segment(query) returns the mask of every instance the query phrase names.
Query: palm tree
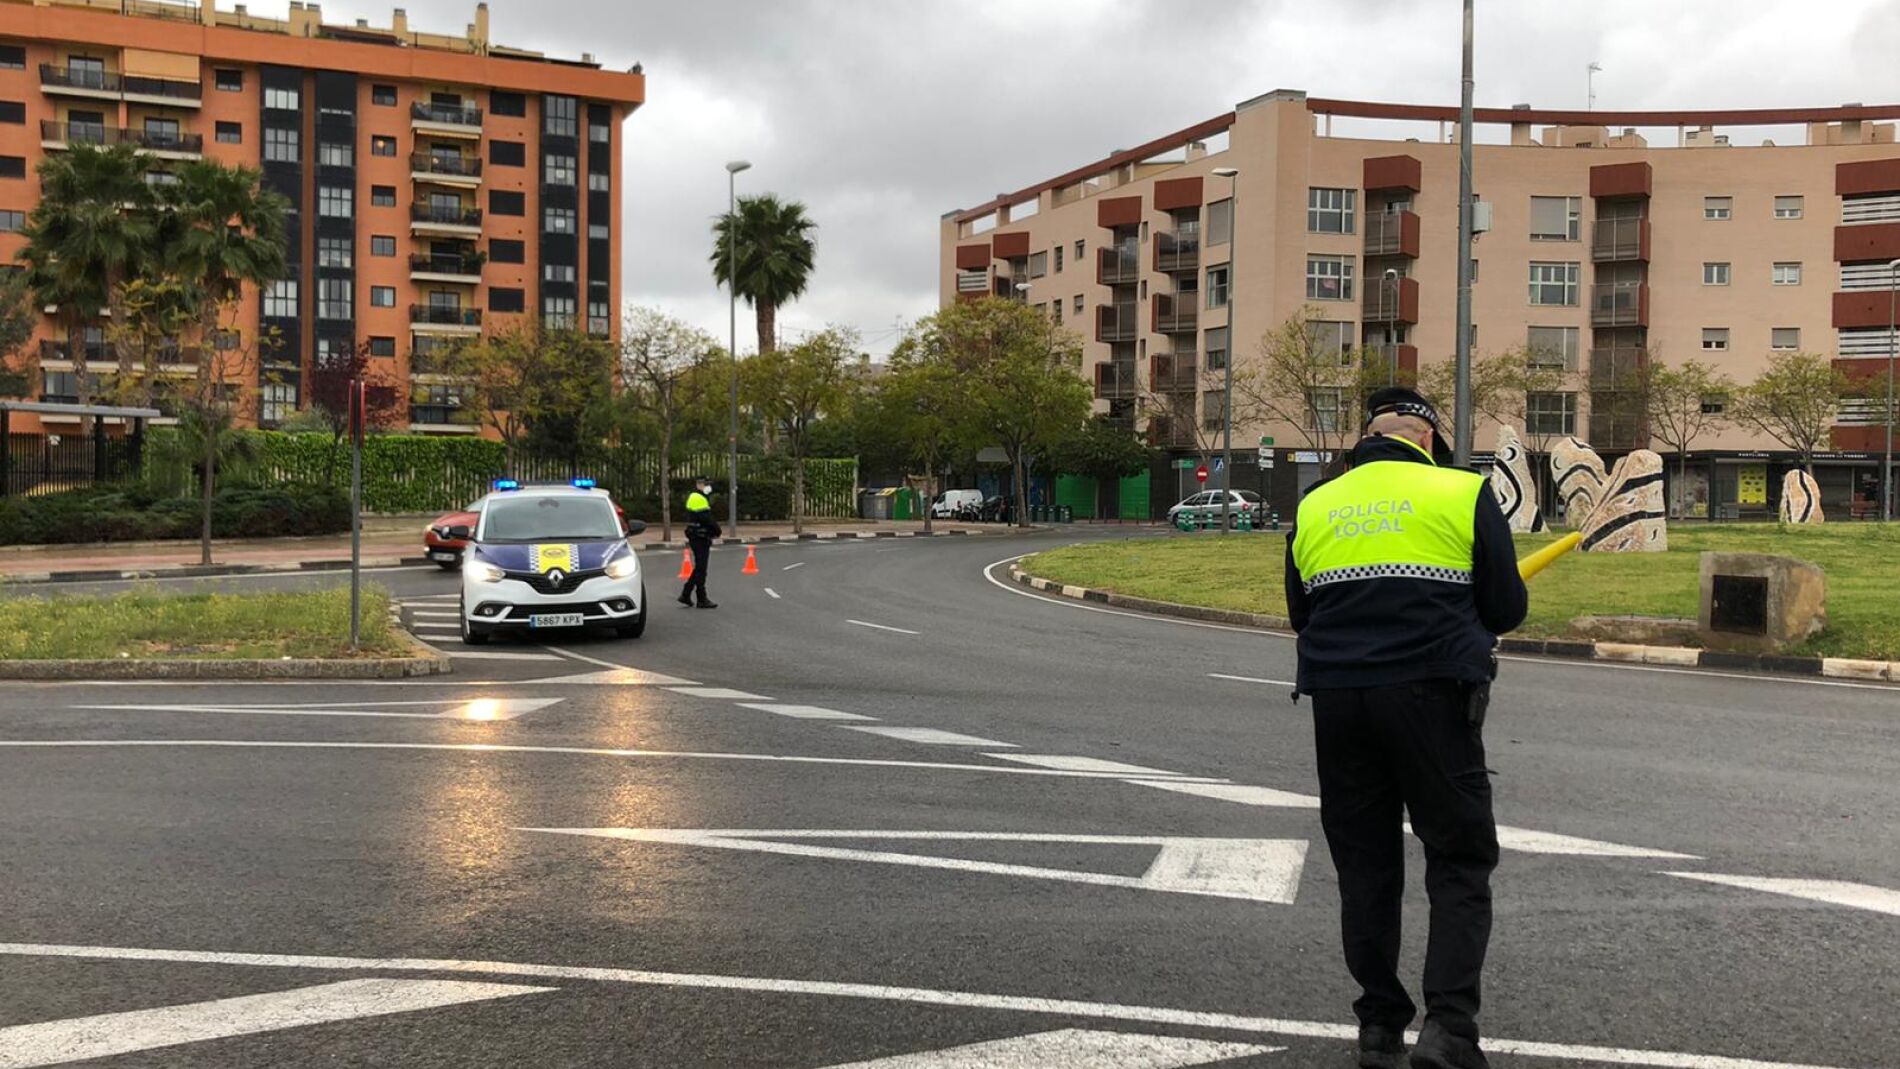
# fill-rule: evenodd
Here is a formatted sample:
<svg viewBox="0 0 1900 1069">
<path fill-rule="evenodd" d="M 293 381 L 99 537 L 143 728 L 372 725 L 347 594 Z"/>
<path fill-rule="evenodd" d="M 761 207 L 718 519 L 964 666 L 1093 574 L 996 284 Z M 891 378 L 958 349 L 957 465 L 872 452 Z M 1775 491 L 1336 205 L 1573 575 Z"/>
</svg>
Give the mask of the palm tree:
<svg viewBox="0 0 1900 1069">
<path fill-rule="evenodd" d="M 91 386 L 86 367 L 85 327 L 104 311 L 112 313 L 114 325 L 123 322 L 122 293 L 124 284 L 145 268 L 153 244 L 152 192 L 144 177 L 147 163 L 131 145 L 105 147 L 75 143 L 68 152 L 47 157 L 38 167 L 42 194 L 23 231 L 28 242 L 19 257 L 28 266 L 29 282 L 41 306 L 55 305 L 67 332 L 80 403 L 91 400 Z M 129 381 L 135 351 L 130 338 L 115 330 L 112 342 L 122 381 Z"/>
<path fill-rule="evenodd" d="M 738 198 L 736 216 L 721 215 L 713 224 L 715 247 L 710 259 L 717 282 L 733 286 L 733 290 L 755 310 L 759 353 L 770 353 L 776 349 L 776 315 L 778 308 L 803 294 L 814 266 L 815 248 L 811 233 L 817 228 L 800 201 L 782 201 L 774 194 Z M 736 285 L 732 263 L 737 258 Z M 736 232 L 731 232 L 736 218 Z"/>
</svg>

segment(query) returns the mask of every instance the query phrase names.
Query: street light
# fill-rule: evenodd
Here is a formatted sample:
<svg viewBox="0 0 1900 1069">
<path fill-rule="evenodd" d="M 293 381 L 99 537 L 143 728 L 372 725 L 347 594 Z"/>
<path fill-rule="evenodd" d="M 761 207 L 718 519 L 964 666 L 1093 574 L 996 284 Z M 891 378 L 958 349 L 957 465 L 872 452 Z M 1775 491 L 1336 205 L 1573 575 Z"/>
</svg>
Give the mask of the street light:
<svg viewBox="0 0 1900 1069">
<path fill-rule="evenodd" d="M 1237 181 L 1240 171 L 1231 167 L 1219 167 L 1212 170 L 1213 175 L 1230 179 L 1230 220 L 1227 307 L 1228 311 L 1228 341 L 1225 362 L 1222 433 L 1223 437 L 1222 522 L 1221 535 L 1227 534 L 1231 522 L 1233 461 L 1232 454 L 1232 410 L 1233 364 L 1239 341 L 1235 328 L 1237 316 L 1237 277 L 1235 268 L 1239 239 L 1237 210 L 1238 206 Z"/>
<path fill-rule="evenodd" d="M 1388 386 L 1396 386 L 1396 349 L 1395 330 L 1396 310 L 1398 303 L 1398 284 L 1399 274 L 1396 269 L 1388 268 L 1384 271 L 1382 287 L 1382 299 L 1384 295 L 1384 286 L 1390 283 L 1392 296 L 1392 305 L 1382 309 L 1386 314 L 1385 340 L 1386 346 L 1385 357 L 1388 363 Z"/>
<path fill-rule="evenodd" d="M 729 177 L 729 206 L 727 220 L 729 315 L 729 355 L 732 363 L 730 378 L 729 474 L 728 495 L 730 537 L 738 537 L 737 479 L 739 422 L 738 389 L 738 358 L 736 342 L 736 286 L 738 266 L 736 260 L 736 174 L 753 166 L 746 160 L 733 160 L 724 165 Z"/>
<path fill-rule="evenodd" d="M 1891 522 L 1893 518 L 1893 478 L 1892 474 L 1895 388 L 1896 326 L 1896 292 L 1900 290 L 1900 258 L 1888 263 L 1890 299 L 1889 338 L 1887 369 L 1887 387 L 1884 416 L 1885 438 L 1883 454 L 1881 495 L 1883 522 Z"/>
</svg>

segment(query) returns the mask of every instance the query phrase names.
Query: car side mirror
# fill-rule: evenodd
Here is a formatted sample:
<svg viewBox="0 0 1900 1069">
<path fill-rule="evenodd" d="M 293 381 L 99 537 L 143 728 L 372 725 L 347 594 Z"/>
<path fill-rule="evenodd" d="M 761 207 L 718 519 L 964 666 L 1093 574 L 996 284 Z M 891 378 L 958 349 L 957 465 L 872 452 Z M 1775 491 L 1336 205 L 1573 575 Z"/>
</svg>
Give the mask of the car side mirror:
<svg viewBox="0 0 1900 1069">
<path fill-rule="evenodd" d="M 451 525 L 447 530 L 447 534 L 450 539 L 461 540 L 469 540 L 472 536 L 472 531 L 468 525 Z"/>
<path fill-rule="evenodd" d="M 626 521 L 626 532 L 629 537 L 640 534 L 646 531 L 648 525 L 643 521 L 635 519 Z"/>
</svg>

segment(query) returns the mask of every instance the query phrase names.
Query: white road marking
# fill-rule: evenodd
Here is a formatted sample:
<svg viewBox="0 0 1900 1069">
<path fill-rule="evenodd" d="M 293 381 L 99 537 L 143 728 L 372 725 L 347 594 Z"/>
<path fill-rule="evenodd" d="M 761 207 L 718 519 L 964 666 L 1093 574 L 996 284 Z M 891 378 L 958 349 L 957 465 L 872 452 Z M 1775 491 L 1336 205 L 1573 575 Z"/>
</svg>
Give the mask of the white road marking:
<svg viewBox="0 0 1900 1069">
<path fill-rule="evenodd" d="M 999 754 L 984 754 L 984 756 L 1028 764 L 1044 768 L 1071 771 L 1082 771 L 1129 776 L 1152 776 L 1174 778 L 1180 774 L 1163 770 L 1115 761 L 1082 756 L 1060 755 Z"/>
<path fill-rule="evenodd" d="M 1840 881 L 1756 877 L 1688 872 L 1667 872 L 1669 876 L 1799 898 L 1830 904 L 1900 916 L 1900 892 L 1872 885 Z"/>
<path fill-rule="evenodd" d="M 1305 840 L 1187 838 L 1144 836 L 861 830 L 740 830 L 609 828 L 520 828 L 515 830 L 682 845 L 1020 877 L 1112 887 L 1287 904 L 1294 902 L 1307 849 Z M 1035 843 L 1154 846 L 1160 848 L 1148 869 L 1139 877 L 907 853 L 785 843 L 777 839 L 823 840 L 828 839 Z"/>
<path fill-rule="evenodd" d="M 1064 1029 L 950 1048 L 838 1065 L 828 1069 L 1178 1069 L 1279 1051 L 1286 1048 L 1175 1037 L 1092 1030 Z"/>
<path fill-rule="evenodd" d="M 347 717 L 412 718 L 482 721 L 512 720 L 560 702 L 561 698 L 485 698 L 471 701 L 462 699 L 394 702 L 351 702 L 283 705 L 215 704 L 118 704 L 78 705 L 71 708 L 90 710 L 180 712 Z M 385 711 L 389 706 L 441 706 L 437 712 L 413 712 Z"/>
<path fill-rule="evenodd" d="M 782 569 L 782 571 L 788 571 L 805 566 L 806 562 L 801 561 L 786 565 Z"/>
<path fill-rule="evenodd" d="M 0 1028 L 0 1069 L 49 1066 L 205 1041 L 340 1021 L 397 1014 L 486 1000 L 547 992 L 554 988 L 442 980 L 357 979 L 277 992 Z"/>
<path fill-rule="evenodd" d="M 765 587 L 764 591 L 768 596 L 775 600 L 781 599 L 781 597 L 776 591 L 769 587 Z"/>
<path fill-rule="evenodd" d="M 1650 848 L 1624 845 L 1507 826 L 1498 826 L 1497 831 L 1500 848 L 1521 853 L 1597 857 L 1647 858 L 1689 860 L 1701 860 L 1698 856 Z"/>
<path fill-rule="evenodd" d="M 1015 768 L 1002 766 L 886 759 L 848 758 L 718 752 L 667 751 L 477 743 L 425 743 L 252 740 L 190 740 L 144 739 L 136 740 L 0 740 L 0 749 L 183 748 L 399 750 L 460 752 L 471 754 L 494 753 L 547 754 L 608 757 L 767 762 L 882 768 L 901 768 L 1081 779 L 1122 779 L 1124 773 Z M 1186 782 L 1216 782 L 1203 777 Z"/>
<path fill-rule="evenodd" d="M 758 710 L 798 719 L 829 720 L 875 721 L 877 718 L 820 707 L 808 705 L 775 703 L 740 703 L 741 707 Z"/>
<path fill-rule="evenodd" d="M 458 600 L 461 596 L 457 593 L 443 593 L 441 594 L 419 595 L 397 600 L 399 605 L 408 605 L 418 603 L 424 603 L 447 600 Z"/>
<path fill-rule="evenodd" d="M 647 681 L 654 684 L 671 685 L 695 685 L 694 681 L 671 677 L 579 653 L 571 650 L 543 644 L 543 648 L 550 652 L 567 658 L 618 672 L 634 672 L 646 677 Z M 563 681 L 574 682 L 582 682 L 578 677 Z"/>
<path fill-rule="evenodd" d="M 847 618 L 846 623 L 871 629 L 910 635 L 919 635 L 920 632 L 912 630 Z"/>
<path fill-rule="evenodd" d="M 931 728 L 896 726 L 855 726 L 847 725 L 845 729 L 917 744 L 992 747 L 1013 747 L 1015 744 Z"/>
<path fill-rule="evenodd" d="M 448 649 L 441 651 L 454 658 L 525 661 L 556 661 L 561 659 L 553 654 L 541 653 L 526 653 L 491 651 L 480 651 L 457 649 Z"/>
<path fill-rule="evenodd" d="M 1186 783 L 1164 780 L 1128 778 L 1125 782 L 1201 797 L 1255 806 L 1318 809 L 1321 800 L 1316 796 L 1277 790 L 1264 787 L 1226 783 Z"/>
<path fill-rule="evenodd" d="M 460 611 L 448 610 L 418 609 L 411 609 L 410 614 L 418 618 L 437 618 L 458 619 L 461 615 Z"/>
<path fill-rule="evenodd" d="M 0 943 L 0 955 L 341 971 L 452 973 L 552 980 L 569 980 L 676 988 L 855 999 L 1001 1012 L 1351 1042 L 1357 1036 L 1357 1025 L 1093 1001 L 844 982 L 498 961 L 293 955 L 49 944 Z M 1775 1062 L 1696 1053 L 1555 1043 L 1486 1037 L 1486 1049 L 1502 1054 L 1659 1069 L 1843 1069 L 1847 1067 Z"/>
<path fill-rule="evenodd" d="M 1261 678 L 1219 673 L 1208 673 L 1209 678 L 1256 684 L 1283 686 L 1293 686 L 1298 685 L 1293 681 Z"/>
<path fill-rule="evenodd" d="M 664 686 L 680 684 L 689 684 L 693 681 L 637 669 L 617 668 L 573 675 L 522 681 L 535 684 L 634 686 Z"/>
<path fill-rule="evenodd" d="M 771 701 L 769 696 L 728 688 L 697 686 L 671 686 L 666 688 L 672 692 L 688 696 L 712 699 L 766 701 Z"/>
</svg>

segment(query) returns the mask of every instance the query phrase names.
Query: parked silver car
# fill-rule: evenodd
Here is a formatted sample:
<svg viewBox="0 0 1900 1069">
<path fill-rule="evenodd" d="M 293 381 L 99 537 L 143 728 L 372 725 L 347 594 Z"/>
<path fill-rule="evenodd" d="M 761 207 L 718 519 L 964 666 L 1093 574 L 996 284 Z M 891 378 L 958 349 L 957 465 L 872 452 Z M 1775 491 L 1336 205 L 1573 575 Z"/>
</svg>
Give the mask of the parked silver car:
<svg viewBox="0 0 1900 1069">
<path fill-rule="evenodd" d="M 1223 491 L 1199 491 L 1168 509 L 1167 518 L 1171 524 L 1176 522 L 1181 513 L 1188 512 L 1197 520 L 1218 518 L 1221 512 Z M 1231 495 L 1231 514 L 1237 514 L 1243 511 L 1251 511 L 1257 516 L 1264 511 L 1264 501 L 1257 492 L 1246 490 L 1232 490 L 1224 492 Z"/>
</svg>

